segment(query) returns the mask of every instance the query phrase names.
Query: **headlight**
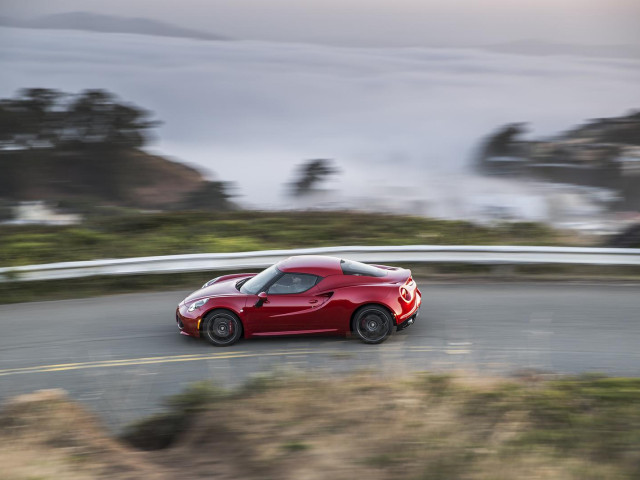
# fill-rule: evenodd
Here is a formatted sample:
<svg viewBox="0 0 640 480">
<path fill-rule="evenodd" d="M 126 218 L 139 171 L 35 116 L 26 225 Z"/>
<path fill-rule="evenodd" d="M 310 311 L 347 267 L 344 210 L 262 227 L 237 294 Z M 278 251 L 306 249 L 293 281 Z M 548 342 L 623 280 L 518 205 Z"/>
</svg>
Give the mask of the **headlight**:
<svg viewBox="0 0 640 480">
<path fill-rule="evenodd" d="M 188 307 L 188 312 L 192 312 L 196 309 L 201 307 L 208 302 L 209 299 L 207 298 L 196 301 Z"/>
<path fill-rule="evenodd" d="M 217 281 L 220 277 L 216 277 L 206 282 L 202 287 L 203 288 L 205 288 L 211 285 Z"/>
</svg>

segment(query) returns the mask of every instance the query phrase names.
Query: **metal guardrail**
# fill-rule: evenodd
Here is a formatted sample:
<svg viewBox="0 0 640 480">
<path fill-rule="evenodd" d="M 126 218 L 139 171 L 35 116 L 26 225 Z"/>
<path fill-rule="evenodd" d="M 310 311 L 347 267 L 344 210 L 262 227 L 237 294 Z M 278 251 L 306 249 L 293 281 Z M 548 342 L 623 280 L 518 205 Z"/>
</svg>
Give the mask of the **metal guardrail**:
<svg viewBox="0 0 640 480">
<path fill-rule="evenodd" d="M 192 254 L 58 263 L 0 268 L 0 282 L 52 280 L 111 275 L 160 274 L 185 272 L 257 269 L 266 267 L 291 255 L 331 255 L 371 263 L 448 263 L 502 265 L 554 264 L 629 266 L 640 265 L 640 249 L 561 247 L 495 246 L 438 246 L 416 245 L 412 246 L 351 246 L 227 253 Z"/>
</svg>

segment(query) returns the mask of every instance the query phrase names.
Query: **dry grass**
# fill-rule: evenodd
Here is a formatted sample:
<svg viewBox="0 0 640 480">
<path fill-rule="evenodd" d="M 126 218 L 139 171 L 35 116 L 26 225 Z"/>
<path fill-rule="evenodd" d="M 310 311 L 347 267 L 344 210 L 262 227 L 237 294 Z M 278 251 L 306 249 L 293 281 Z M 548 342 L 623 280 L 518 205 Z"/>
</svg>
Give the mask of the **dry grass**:
<svg viewBox="0 0 640 480">
<path fill-rule="evenodd" d="M 157 467 L 149 462 L 143 453 L 127 447 L 109 436 L 96 419 L 84 409 L 68 399 L 62 390 L 46 390 L 14 398 L 5 405 L 0 415 L 0 463 L 3 472 L 1 478 L 14 480 L 117 478 L 121 479 L 166 478 Z"/>
<path fill-rule="evenodd" d="M 640 473 L 640 380 L 581 377 L 573 379 L 547 380 L 531 377 L 509 381 L 424 374 L 393 381 L 365 373 L 335 380 L 280 375 L 255 381 L 235 391 L 225 392 L 200 385 L 168 402 L 167 417 L 187 412 L 185 422 L 162 450 L 140 451 L 107 437 L 88 414 L 60 397 L 9 404 L 0 416 L 2 454 L 0 459 L 12 478 L 226 478 L 315 480 L 320 479 L 495 479 L 633 479 Z M 163 419 L 157 416 L 153 422 L 139 424 L 133 429 L 151 436 Z M 24 445 L 21 456 L 12 457 L 16 445 Z"/>
</svg>

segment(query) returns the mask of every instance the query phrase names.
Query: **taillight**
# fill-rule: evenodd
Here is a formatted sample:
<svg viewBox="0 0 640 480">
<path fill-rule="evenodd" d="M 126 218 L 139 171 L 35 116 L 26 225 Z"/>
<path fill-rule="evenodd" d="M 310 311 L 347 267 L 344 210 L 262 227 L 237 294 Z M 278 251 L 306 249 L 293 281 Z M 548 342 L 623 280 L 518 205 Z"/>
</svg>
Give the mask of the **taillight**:
<svg viewBox="0 0 640 480">
<path fill-rule="evenodd" d="M 411 293 L 410 293 L 406 288 L 402 287 L 400 289 L 400 294 L 403 299 L 408 302 L 411 301 L 412 297 Z"/>
</svg>

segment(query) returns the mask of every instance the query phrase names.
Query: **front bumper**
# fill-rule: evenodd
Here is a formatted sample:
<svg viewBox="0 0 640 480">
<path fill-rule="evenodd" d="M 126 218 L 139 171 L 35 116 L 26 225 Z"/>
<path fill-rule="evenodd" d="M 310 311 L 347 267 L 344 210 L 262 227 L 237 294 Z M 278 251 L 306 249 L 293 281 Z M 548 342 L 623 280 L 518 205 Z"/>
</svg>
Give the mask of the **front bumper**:
<svg viewBox="0 0 640 480">
<path fill-rule="evenodd" d="M 181 308 L 187 308 L 183 306 L 179 306 L 176 311 L 175 315 L 180 334 L 195 337 L 200 337 L 198 325 L 200 318 L 190 318 L 186 316 L 181 313 Z"/>
</svg>

